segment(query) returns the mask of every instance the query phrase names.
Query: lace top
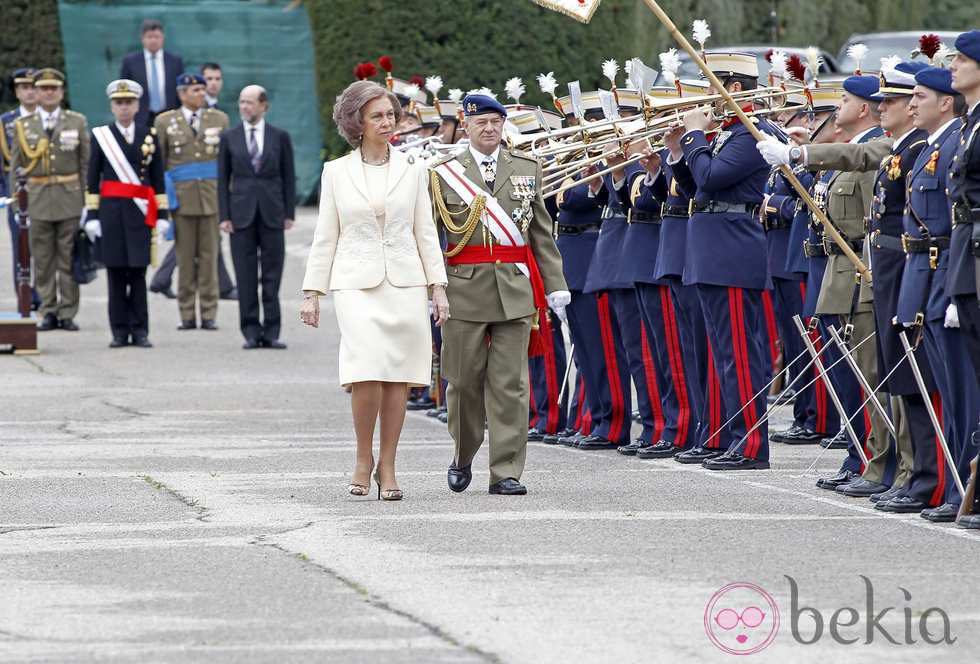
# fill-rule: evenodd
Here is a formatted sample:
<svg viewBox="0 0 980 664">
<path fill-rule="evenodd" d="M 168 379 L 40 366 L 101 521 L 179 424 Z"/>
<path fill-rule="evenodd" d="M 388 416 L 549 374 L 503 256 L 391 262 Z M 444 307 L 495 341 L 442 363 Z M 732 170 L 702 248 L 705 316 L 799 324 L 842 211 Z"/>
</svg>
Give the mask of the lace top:
<svg viewBox="0 0 980 664">
<path fill-rule="evenodd" d="M 385 204 L 387 192 L 387 184 L 389 168 L 388 162 L 380 165 L 373 165 L 362 162 L 370 203 L 380 228 L 383 229 L 385 224 Z"/>
</svg>

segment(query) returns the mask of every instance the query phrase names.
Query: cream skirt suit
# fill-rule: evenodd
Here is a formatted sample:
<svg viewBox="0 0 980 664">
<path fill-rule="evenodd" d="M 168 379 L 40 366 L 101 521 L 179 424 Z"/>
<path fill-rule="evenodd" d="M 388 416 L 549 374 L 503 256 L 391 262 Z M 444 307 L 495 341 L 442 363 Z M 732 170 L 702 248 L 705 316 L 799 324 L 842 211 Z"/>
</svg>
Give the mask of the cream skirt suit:
<svg viewBox="0 0 980 664">
<path fill-rule="evenodd" d="M 324 165 L 318 217 L 303 284 L 303 290 L 332 294 L 341 335 L 339 375 L 341 385 L 364 381 L 405 382 L 414 387 L 430 384 L 432 359 L 427 286 L 447 283 L 445 266 L 434 223 L 428 189 L 428 171 L 422 164 L 411 164 L 402 152 L 392 149 L 388 163 L 377 167 L 363 163 L 359 149 Z"/>
</svg>

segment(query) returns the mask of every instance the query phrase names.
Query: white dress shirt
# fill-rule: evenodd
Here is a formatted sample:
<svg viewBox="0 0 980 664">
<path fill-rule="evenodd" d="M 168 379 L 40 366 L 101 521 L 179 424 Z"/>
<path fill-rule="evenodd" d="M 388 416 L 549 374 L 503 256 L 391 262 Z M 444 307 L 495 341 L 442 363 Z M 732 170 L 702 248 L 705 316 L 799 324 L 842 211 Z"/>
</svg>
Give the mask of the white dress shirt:
<svg viewBox="0 0 980 664">
<path fill-rule="evenodd" d="M 216 107 L 218 103 L 218 98 L 210 96 L 209 94 L 205 93 L 205 99 L 207 107 L 212 108 Z"/>
<path fill-rule="evenodd" d="M 945 123 L 940 127 L 933 133 L 929 135 L 928 140 L 929 145 L 931 145 L 937 141 L 942 134 L 949 126 L 955 122 L 959 118 L 953 118 Z"/>
<path fill-rule="evenodd" d="M 158 50 L 155 55 L 148 50 L 144 48 L 144 57 L 147 74 L 147 85 L 148 87 L 153 79 L 150 72 L 151 68 L 155 68 L 155 72 L 158 91 L 161 100 L 166 106 L 166 91 L 164 57 L 163 58 L 164 50 L 162 49 Z M 147 92 L 147 100 L 149 100 L 149 92 Z"/>
<path fill-rule="evenodd" d="M 191 110 L 185 106 L 181 106 L 181 111 L 188 125 L 198 131 L 200 127 L 200 122 L 202 111 L 205 109 L 198 109 L 196 112 Z M 195 126 L 194 121 L 195 116 L 197 121 L 197 126 Z"/>
<path fill-rule="evenodd" d="M 127 127 L 122 126 L 119 122 L 114 122 L 117 129 L 122 135 L 124 139 L 128 144 L 132 144 L 134 140 L 135 124 L 131 122 L 129 126 Z"/>
<path fill-rule="evenodd" d="M 42 121 L 42 126 L 46 131 L 55 127 L 58 121 L 60 113 L 60 107 L 49 113 L 39 106 L 38 107 L 38 112 L 40 113 L 40 117 Z"/>
<path fill-rule="evenodd" d="M 32 112 L 28 111 L 23 105 L 20 105 L 18 109 L 19 117 L 27 117 L 37 111 Z M 41 107 L 36 105 L 35 109 L 39 109 Z"/>
<path fill-rule="evenodd" d="M 490 155 L 484 154 L 478 150 L 470 143 L 469 149 L 476 162 L 480 169 L 481 174 L 483 174 L 485 170 L 483 164 L 488 158 L 491 160 L 494 174 L 496 174 L 497 163 L 500 150 L 499 145 L 495 151 Z"/>
<path fill-rule="evenodd" d="M 248 148 L 251 131 L 254 126 L 255 129 L 255 139 L 258 149 L 259 156 L 262 156 L 264 149 L 264 136 L 265 122 L 263 117 L 254 125 L 244 121 L 246 148 Z"/>
</svg>

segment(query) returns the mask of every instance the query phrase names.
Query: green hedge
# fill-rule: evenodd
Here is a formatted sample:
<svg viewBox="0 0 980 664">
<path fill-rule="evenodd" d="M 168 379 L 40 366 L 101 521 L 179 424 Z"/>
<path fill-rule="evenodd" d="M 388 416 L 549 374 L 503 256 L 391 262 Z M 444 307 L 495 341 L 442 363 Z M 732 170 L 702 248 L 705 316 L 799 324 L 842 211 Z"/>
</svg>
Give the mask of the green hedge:
<svg viewBox="0 0 980 664">
<path fill-rule="evenodd" d="M 13 69 L 24 66 L 45 67 L 55 67 L 64 72 L 64 56 L 59 27 L 57 0 L 1 0 L 0 5 L 0 23 L 2 30 L 0 41 L 0 74 L 4 82 L 0 100 L 0 108 L 7 108 L 15 105 L 16 99 L 9 87 L 9 75 Z"/>
</svg>

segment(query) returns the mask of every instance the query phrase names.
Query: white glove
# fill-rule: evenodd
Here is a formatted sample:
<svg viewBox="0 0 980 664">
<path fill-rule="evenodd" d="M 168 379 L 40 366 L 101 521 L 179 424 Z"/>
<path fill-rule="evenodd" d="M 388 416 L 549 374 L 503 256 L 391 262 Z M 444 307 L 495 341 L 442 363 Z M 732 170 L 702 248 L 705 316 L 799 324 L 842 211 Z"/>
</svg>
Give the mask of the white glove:
<svg viewBox="0 0 980 664">
<path fill-rule="evenodd" d="M 170 221 L 166 219 L 157 219 L 156 226 L 157 238 L 160 243 L 164 242 L 168 232 L 170 228 Z"/>
<path fill-rule="evenodd" d="M 774 138 L 770 137 L 757 143 L 756 146 L 766 162 L 772 166 L 789 165 L 791 161 L 790 158 L 790 146 L 781 142 Z"/>
<path fill-rule="evenodd" d="M 96 239 L 102 236 L 101 222 L 97 219 L 88 219 L 85 223 L 83 229 L 90 242 L 94 243 Z"/>
<path fill-rule="evenodd" d="M 571 302 L 571 294 L 567 291 L 555 291 L 547 295 L 546 299 L 549 307 L 559 318 L 563 322 L 567 320 L 565 312 L 565 307 Z"/>
<path fill-rule="evenodd" d="M 960 324 L 958 316 L 958 311 L 956 305 L 950 302 L 946 310 L 944 323 L 944 327 L 949 328 L 959 328 Z"/>
</svg>

